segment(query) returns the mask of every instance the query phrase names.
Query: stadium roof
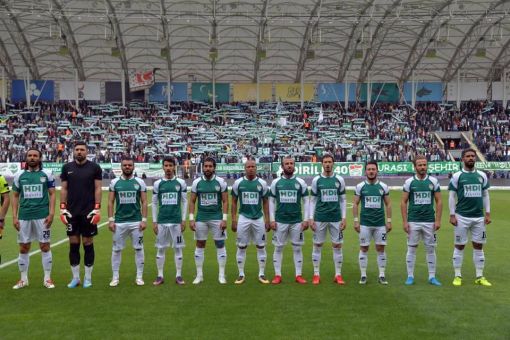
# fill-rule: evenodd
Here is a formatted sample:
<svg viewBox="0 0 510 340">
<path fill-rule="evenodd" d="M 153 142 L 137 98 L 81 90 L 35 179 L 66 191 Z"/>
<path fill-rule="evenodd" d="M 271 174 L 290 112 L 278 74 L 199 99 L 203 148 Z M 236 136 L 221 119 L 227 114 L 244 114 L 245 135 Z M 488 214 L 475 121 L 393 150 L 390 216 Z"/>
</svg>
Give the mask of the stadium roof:
<svg viewBox="0 0 510 340">
<path fill-rule="evenodd" d="M 0 0 L 0 62 L 9 78 L 23 78 L 28 68 L 32 79 L 73 79 L 76 69 L 80 80 L 119 80 L 121 72 L 158 67 L 158 80 L 167 80 L 168 69 L 172 81 L 210 81 L 212 76 L 212 60 L 215 60 L 216 82 L 255 82 L 258 76 L 261 82 L 299 82 L 303 71 L 305 82 L 331 82 L 379 80 L 390 81 L 410 81 L 413 69 L 417 79 L 447 82 L 456 79 L 458 70 L 463 79 L 484 80 L 499 80 L 502 70 L 510 64 L 509 46 L 510 42 L 510 0 L 472 1 L 452 0 L 420 1 L 396 0 L 340 1 L 316 0 L 207 0 L 185 1 L 156 0 L 144 1 L 122 0 Z"/>
</svg>

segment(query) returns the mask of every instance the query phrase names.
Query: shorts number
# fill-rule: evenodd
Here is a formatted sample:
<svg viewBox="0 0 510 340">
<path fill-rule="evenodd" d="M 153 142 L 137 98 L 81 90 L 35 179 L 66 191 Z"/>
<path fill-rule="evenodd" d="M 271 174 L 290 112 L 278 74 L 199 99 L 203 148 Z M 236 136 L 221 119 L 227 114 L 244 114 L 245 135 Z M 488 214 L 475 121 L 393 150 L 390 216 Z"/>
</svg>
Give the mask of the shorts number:
<svg viewBox="0 0 510 340">
<path fill-rule="evenodd" d="M 181 244 L 183 240 L 182 237 L 183 236 L 177 236 L 176 238 L 177 244 Z"/>
<path fill-rule="evenodd" d="M 225 232 L 223 229 L 221 232 L 221 236 L 224 237 L 225 236 Z"/>
<path fill-rule="evenodd" d="M 143 237 L 139 237 L 138 242 L 139 245 L 143 245 Z"/>
<path fill-rule="evenodd" d="M 50 238 L 50 230 L 44 230 L 43 233 L 43 238 L 45 239 Z"/>
<path fill-rule="evenodd" d="M 299 234 L 299 240 L 302 241 L 303 241 L 304 236 L 302 232 Z"/>
<path fill-rule="evenodd" d="M 339 234 L 338 240 L 342 240 L 343 238 L 343 231 L 341 230 L 340 229 Z"/>
<path fill-rule="evenodd" d="M 67 223 L 66 231 L 68 232 L 72 232 L 73 231 L 72 226 L 70 223 L 68 225 Z"/>
<path fill-rule="evenodd" d="M 383 233 L 381 239 L 383 240 L 381 241 L 386 241 L 386 233 Z"/>
<path fill-rule="evenodd" d="M 434 242 L 437 242 L 437 235 L 435 233 L 433 234 Z"/>
<path fill-rule="evenodd" d="M 486 231 L 482 232 L 482 239 L 485 240 L 486 238 L 486 232 L 484 232 Z"/>
<path fill-rule="evenodd" d="M 262 241 L 265 241 L 266 239 L 266 237 L 265 232 L 262 236 Z"/>
</svg>

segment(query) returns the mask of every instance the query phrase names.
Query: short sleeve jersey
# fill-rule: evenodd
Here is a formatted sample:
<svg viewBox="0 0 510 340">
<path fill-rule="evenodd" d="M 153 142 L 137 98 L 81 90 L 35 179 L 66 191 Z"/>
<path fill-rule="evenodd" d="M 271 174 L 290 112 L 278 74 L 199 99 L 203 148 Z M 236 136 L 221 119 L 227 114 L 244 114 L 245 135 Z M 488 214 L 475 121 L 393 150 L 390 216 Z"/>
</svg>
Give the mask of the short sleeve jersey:
<svg viewBox="0 0 510 340">
<path fill-rule="evenodd" d="M 19 204 L 18 219 L 23 220 L 27 220 L 42 219 L 47 217 L 49 213 L 49 189 L 55 188 L 55 180 L 50 170 L 43 169 L 37 171 L 21 170 L 15 174 L 13 184 L 13 191 L 19 193 Z"/>
<path fill-rule="evenodd" d="M 328 177 L 321 174 L 313 179 L 311 187 L 311 195 L 316 197 L 315 213 L 313 217 L 314 220 L 322 222 L 337 222 L 341 221 L 342 212 L 340 205 L 340 196 L 345 195 L 345 181 L 341 176 L 335 175 Z"/>
<path fill-rule="evenodd" d="M 358 184 L 355 189 L 355 195 L 360 197 L 361 205 L 360 224 L 369 227 L 381 227 L 385 226 L 385 213 L 383 200 L 385 196 L 389 195 L 389 188 L 385 183 L 378 181 L 375 183 L 371 184 L 365 181 Z"/>
<path fill-rule="evenodd" d="M 227 192 L 227 183 L 221 178 L 214 175 L 210 180 L 206 179 L 205 177 L 201 177 L 194 180 L 192 185 L 191 192 L 196 194 L 198 203 L 196 218 L 196 221 L 201 222 L 215 220 L 222 220 L 222 193 Z"/>
<path fill-rule="evenodd" d="M 115 220 L 117 223 L 138 222 L 142 220 L 141 209 L 141 193 L 146 191 L 146 186 L 143 180 L 137 177 L 132 177 L 128 179 L 121 177 L 113 179 L 110 185 L 109 191 L 115 193 L 115 200 L 116 204 L 115 209 Z"/>
<path fill-rule="evenodd" d="M 239 200 L 239 214 L 250 219 L 257 219 L 263 216 L 262 205 L 263 199 L 268 197 L 269 192 L 267 184 L 264 180 L 257 178 L 250 180 L 245 177 L 243 177 L 236 180 L 233 185 L 231 193 L 233 200 Z"/>
<path fill-rule="evenodd" d="M 290 178 L 282 177 L 276 178 L 271 184 L 270 195 L 275 198 L 276 204 L 275 220 L 279 223 L 288 224 L 293 224 L 303 222 L 302 211 L 302 199 L 308 195 L 308 189 L 306 184 L 303 179 L 294 176 Z"/>
<path fill-rule="evenodd" d="M 95 180 L 102 180 L 102 170 L 99 165 L 91 161 L 87 161 L 83 164 L 79 164 L 74 161 L 63 165 L 60 177 L 61 180 L 67 182 L 67 208 L 74 217 L 81 216 L 85 216 L 94 209 L 95 201 Z"/>
<path fill-rule="evenodd" d="M 416 176 L 411 177 L 406 180 L 403 187 L 403 191 L 409 193 L 408 208 L 408 222 L 424 222 L 429 223 L 435 221 L 434 198 L 436 192 L 440 192 L 440 186 L 438 180 L 434 177 L 427 175 L 424 179 L 420 179 Z"/>
<path fill-rule="evenodd" d="M 487 176 L 484 172 L 477 170 L 470 172 L 463 169 L 453 175 L 450 181 L 448 190 L 453 191 L 457 194 L 456 213 L 464 217 L 474 218 L 483 217 L 484 210 L 483 209 L 483 191 L 488 190 L 490 186 Z"/>
<path fill-rule="evenodd" d="M 3 204 L 3 196 L 1 196 L 3 194 L 9 193 L 10 192 L 8 183 L 7 182 L 4 177 L 5 176 L 0 175 L 0 198 L 0 204 Z"/>
<path fill-rule="evenodd" d="M 158 207 L 153 207 L 153 209 L 158 209 L 158 223 L 167 224 L 180 224 L 182 221 L 182 211 L 181 204 L 183 195 L 187 195 L 187 186 L 184 180 L 176 177 L 172 179 L 163 178 L 156 181 L 153 186 L 153 195 L 157 195 L 158 201 Z"/>
</svg>

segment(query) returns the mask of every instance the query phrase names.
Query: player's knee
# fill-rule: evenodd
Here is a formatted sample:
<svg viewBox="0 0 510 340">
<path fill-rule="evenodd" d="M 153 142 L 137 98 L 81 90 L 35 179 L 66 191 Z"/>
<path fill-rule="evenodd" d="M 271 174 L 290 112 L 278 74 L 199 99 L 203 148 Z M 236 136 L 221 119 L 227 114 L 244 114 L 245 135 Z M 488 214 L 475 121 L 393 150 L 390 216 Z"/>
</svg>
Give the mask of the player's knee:
<svg viewBox="0 0 510 340">
<path fill-rule="evenodd" d="M 225 241 L 223 240 L 216 240 L 214 241 L 215 243 L 216 248 L 223 248 L 225 245 Z"/>
<path fill-rule="evenodd" d="M 332 246 L 333 248 L 338 249 L 342 248 L 342 244 L 340 243 L 341 244 L 337 244 L 333 243 Z"/>
<path fill-rule="evenodd" d="M 368 252 L 369 250 L 369 246 L 360 246 L 360 250 L 363 252 Z"/>
<path fill-rule="evenodd" d="M 40 246 L 40 250 L 43 252 L 48 252 L 50 249 L 50 244 L 48 243 L 41 243 Z"/>
<path fill-rule="evenodd" d="M 206 244 L 206 241 L 204 240 L 197 240 L 196 243 L 196 247 L 199 248 L 205 248 Z"/>
<path fill-rule="evenodd" d="M 83 237 L 83 243 L 84 247 L 87 246 L 92 245 L 93 243 L 93 238 L 89 237 Z"/>
<path fill-rule="evenodd" d="M 483 248 L 483 244 L 472 242 L 473 248 L 474 249 L 478 250 L 482 250 Z"/>
<path fill-rule="evenodd" d="M 322 247 L 323 244 L 321 243 L 314 243 L 315 248 L 316 247 L 320 247 L 318 248 Z"/>
<path fill-rule="evenodd" d="M 431 254 L 435 252 L 436 247 L 433 245 L 427 245 L 426 248 L 426 252 L 429 254 Z"/>
<path fill-rule="evenodd" d="M 29 252 L 30 248 L 30 244 L 20 244 L 19 252 L 22 254 L 25 254 Z"/>
<path fill-rule="evenodd" d="M 385 246 L 383 245 L 376 245 L 376 251 L 380 252 L 384 252 L 385 248 Z"/>
<path fill-rule="evenodd" d="M 276 253 L 283 253 L 283 248 L 285 247 L 281 246 L 275 246 L 274 249 Z"/>
<path fill-rule="evenodd" d="M 256 248 L 259 249 L 263 249 L 266 247 L 263 245 L 256 245 Z"/>
<path fill-rule="evenodd" d="M 241 249 L 247 249 L 247 245 L 242 245 L 244 246 L 238 245 L 238 248 Z"/>
<path fill-rule="evenodd" d="M 464 250 L 465 246 L 466 245 L 455 245 L 455 248 L 459 250 Z"/>
</svg>

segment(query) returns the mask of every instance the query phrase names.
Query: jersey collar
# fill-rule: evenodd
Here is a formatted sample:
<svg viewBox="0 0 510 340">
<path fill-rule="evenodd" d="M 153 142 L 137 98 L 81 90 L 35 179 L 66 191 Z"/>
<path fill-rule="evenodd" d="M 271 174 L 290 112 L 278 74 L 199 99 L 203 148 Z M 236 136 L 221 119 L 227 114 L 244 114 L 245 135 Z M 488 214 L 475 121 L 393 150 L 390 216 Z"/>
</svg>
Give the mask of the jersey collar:
<svg viewBox="0 0 510 340">
<path fill-rule="evenodd" d="M 365 183 L 368 185 L 375 185 L 379 184 L 380 181 L 378 180 L 374 183 L 372 184 L 367 181 L 369 180 L 365 180 Z"/>
<path fill-rule="evenodd" d="M 296 177 L 295 173 L 294 175 L 293 173 L 292 177 L 289 178 L 285 177 L 285 176 L 282 172 L 281 178 L 286 179 L 295 179 Z"/>
<path fill-rule="evenodd" d="M 320 176 L 323 178 L 334 178 L 335 176 L 334 172 L 331 176 L 327 176 L 322 172 Z"/>
<path fill-rule="evenodd" d="M 135 177 L 134 175 L 131 175 L 131 177 L 127 178 L 123 175 L 121 175 L 121 178 L 124 180 L 128 180 L 136 178 Z"/>
<path fill-rule="evenodd" d="M 472 170 L 474 171 L 470 171 L 466 170 L 462 167 L 461 171 L 465 173 L 474 173 L 478 170 L 475 168 Z"/>
<path fill-rule="evenodd" d="M 205 176 L 202 176 L 202 178 L 204 181 L 213 181 L 216 177 L 215 173 L 211 178 L 212 179 L 208 180 L 209 179 L 205 178 Z"/>
<path fill-rule="evenodd" d="M 419 181 L 423 181 L 427 180 L 429 176 L 428 174 L 422 179 L 418 178 L 418 177 L 416 174 L 413 176 L 415 180 Z"/>
<path fill-rule="evenodd" d="M 176 179 L 176 178 L 175 174 L 173 177 L 169 179 L 163 176 L 162 179 L 164 181 L 171 181 Z"/>
</svg>

